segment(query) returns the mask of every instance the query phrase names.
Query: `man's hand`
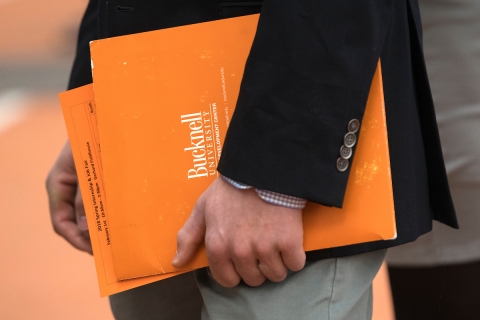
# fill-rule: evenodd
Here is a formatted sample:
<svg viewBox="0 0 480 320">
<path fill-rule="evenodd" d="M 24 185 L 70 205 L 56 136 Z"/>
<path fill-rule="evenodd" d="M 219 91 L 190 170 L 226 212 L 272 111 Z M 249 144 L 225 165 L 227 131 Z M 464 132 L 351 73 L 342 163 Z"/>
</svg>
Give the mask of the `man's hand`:
<svg viewBox="0 0 480 320">
<path fill-rule="evenodd" d="M 82 200 L 79 187 L 72 152 L 68 140 L 47 177 L 46 186 L 49 198 L 50 213 L 53 227 L 56 233 L 64 238 L 77 249 L 92 254 L 92 249 L 88 233 L 88 229 Z"/>
<path fill-rule="evenodd" d="M 210 268 L 213 276 L 220 284 L 226 287 L 234 287 L 242 280 L 249 285 L 257 286 L 263 283 L 266 278 L 276 282 L 284 280 L 287 275 L 287 270 L 298 271 L 304 267 L 305 261 L 305 253 L 303 249 L 303 236 L 302 213 L 301 209 L 293 209 L 267 203 L 259 197 L 253 189 L 241 190 L 236 188 L 221 178 L 217 178 L 198 200 L 191 215 L 178 234 L 177 245 L 178 252 L 173 262 L 174 267 L 181 267 L 185 265 L 191 260 L 200 244 L 205 241 Z"/>
</svg>

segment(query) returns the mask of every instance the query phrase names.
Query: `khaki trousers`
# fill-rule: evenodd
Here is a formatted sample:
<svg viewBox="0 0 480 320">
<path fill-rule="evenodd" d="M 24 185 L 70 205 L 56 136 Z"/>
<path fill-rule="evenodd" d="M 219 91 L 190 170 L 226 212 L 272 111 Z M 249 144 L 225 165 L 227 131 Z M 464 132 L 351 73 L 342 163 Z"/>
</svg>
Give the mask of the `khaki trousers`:
<svg viewBox="0 0 480 320">
<path fill-rule="evenodd" d="M 386 253 L 386 249 L 368 253 L 347 257 L 308 262 L 303 270 L 295 273 L 291 272 L 283 282 L 275 283 L 268 281 L 258 287 L 250 287 L 242 283 L 234 288 L 223 288 L 211 276 L 207 268 L 195 271 L 196 285 L 191 273 L 169 279 L 111 296 L 110 301 L 116 320 L 148 320 L 152 319 L 185 320 L 196 320 L 200 319 L 205 320 L 311 320 L 366 320 L 372 317 L 372 281 L 380 268 Z M 202 297 L 204 302 L 203 309 L 201 305 Z"/>
</svg>

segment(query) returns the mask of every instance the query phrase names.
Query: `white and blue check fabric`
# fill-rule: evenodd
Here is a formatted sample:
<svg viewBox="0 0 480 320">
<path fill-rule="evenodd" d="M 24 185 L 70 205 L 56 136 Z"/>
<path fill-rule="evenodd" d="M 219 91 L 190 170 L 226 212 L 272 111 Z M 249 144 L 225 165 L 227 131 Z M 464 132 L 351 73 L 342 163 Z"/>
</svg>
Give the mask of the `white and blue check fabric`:
<svg viewBox="0 0 480 320">
<path fill-rule="evenodd" d="M 303 209 L 306 204 L 306 200 L 292 196 L 286 195 L 279 193 L 267 190 L 255 188 L 255 190 L 259 196 L 261 198 L 265 201 L 269 203 L 290 208 L 297 209 Z M 222 175 L 222 178 L 238 189 L 248 189 L 252 188 L 251 186 L 238 182 Z"/>
</svg>

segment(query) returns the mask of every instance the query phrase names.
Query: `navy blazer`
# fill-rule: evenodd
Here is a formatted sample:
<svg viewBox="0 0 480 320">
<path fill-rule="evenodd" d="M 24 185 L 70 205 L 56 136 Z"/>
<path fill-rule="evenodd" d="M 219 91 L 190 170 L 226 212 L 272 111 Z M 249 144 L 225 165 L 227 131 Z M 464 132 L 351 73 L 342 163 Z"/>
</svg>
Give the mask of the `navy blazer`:
<svg viewBox="0 0 480 320">
<path fill-rule="evenodd" d="M 81 25 L 77 51 L 69 85 L 70 89 L 91 82 L 88 42 L 94 39 L 152 30 L 261 12 L 257 33 L 246 65 L 238 102 L 227 135 L 218 170 L 226 176 L 252 186 L 302 198 L 325 205 L 341 207 L 350 170 L 338 171 L 336 164 L 349 121 L 353 119 L 362 120 L 370 86 L 378 60 L 382 63 L 388 136 L 398 236 L 395 240 L 381 241 L 309 252 L 306 256 L 309 260 L 350 255 L 389 247 L 411 241 L 431 230 L 433 219 L 458 228 L 447 180 L 422 48 L 421 23 L 417 0 L 274 0 L 254 1 L 181 0 L 145 1 L 120 0 L 91 0 Z"/>
</svg>

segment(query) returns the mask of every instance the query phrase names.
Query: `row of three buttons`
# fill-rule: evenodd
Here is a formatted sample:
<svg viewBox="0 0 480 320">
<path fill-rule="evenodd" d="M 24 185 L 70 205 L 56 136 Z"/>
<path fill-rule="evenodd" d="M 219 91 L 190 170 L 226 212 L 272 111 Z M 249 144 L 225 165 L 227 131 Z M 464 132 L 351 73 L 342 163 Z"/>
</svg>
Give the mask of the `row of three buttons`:
<svg viewBox="0 0 480 320">
<path fill-rule="evenodd" d="M 349 165 L 349 161 L 348 159 L 352 156 L 353 152 L 352 148 L 356 143 L 357 140 L 356 133 L 359 129 L 361 123 L 356 119 L 352 119 L 348 125 L 348 133 L 344 137 L 344 143 L 340 149 L 340 156 L 337 160 L 337 168 L 341 173 L 347 170 Z"/>
</svg>

